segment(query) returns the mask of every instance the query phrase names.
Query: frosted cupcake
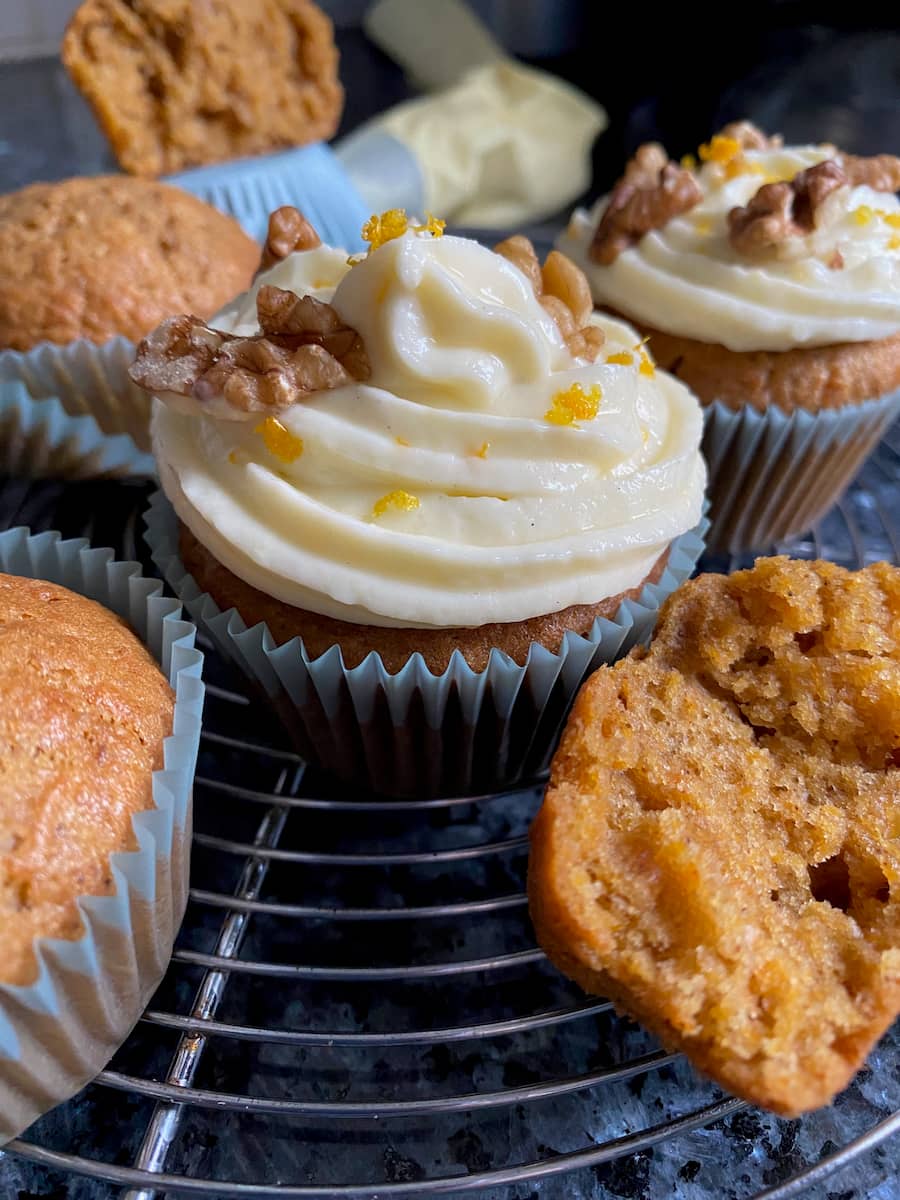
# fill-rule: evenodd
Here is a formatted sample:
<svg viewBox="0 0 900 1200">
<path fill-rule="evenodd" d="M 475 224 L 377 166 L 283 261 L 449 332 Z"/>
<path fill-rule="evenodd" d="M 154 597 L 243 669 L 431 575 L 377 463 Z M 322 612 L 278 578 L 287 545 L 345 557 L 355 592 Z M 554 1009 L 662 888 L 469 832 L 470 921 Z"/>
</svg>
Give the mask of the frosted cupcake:
<svg viewBox="0 0 900 1200">
<path fill-rule="evenodd" d="M 786 147 L 743 121 L 727 127 L 699 150 L 700 167 L 690 158 L 672 164 L 660 145 L 642 146 L 613 190 L 590 211 L 577 210 L 559 246 L 585 269 L 597 305 L 626 316 L 648 336 L 657 362 L 686 382 L 706 407 L 704 451 L 709 463 L 713 523 L 710 544 L 727 550 L 755 549 L 808 528 L 839 497 L 900 406 L 900 205 L 893 191 L 900 185 L 900 159 L 887 155 L 861 159 L 826 145 Z"/>
<path fill-rule="evenodd" d="M 674 546 L 700 519 L 704 485 L 699 405 L 683 385 L 655 370 L 630 329 L 614 321 L 594 323 L 587 281 L 561 254 L 551 254 L 542 268 L 525 238 L 510 239 L 494 252 L 474 242 L 443 235 L 440 221 L 416 226 L 394 211 L 368 223 L 369 254 L 351 262 L 300 223 L 293 252 L 276 264 L 210 328 L 190 316 L 168 320 L 140 346 L 132 378 L 158 396 L 152 437 L 162 484 L 180 524 L 152 521 L 151 546 L 189 607 L 276 702 L 304 751 L 383 790 L 451 790 L 493 785 L 544 763 L 564 711 L 586 671 L 646 634 L 660 598 L 688 571 L 700 545 Z M 261 622 L 281 650 L 249 654 L 233 636 Z M 439 747 L 416 768 L 419 720 Z M 270 241 L 270 262 L 291 247 L 283 235 Z M 391 715 L 373 738 L 381 695 Z M 237 624 L 215 618 L 233 608 L 241 615 Z"/>
</svg>

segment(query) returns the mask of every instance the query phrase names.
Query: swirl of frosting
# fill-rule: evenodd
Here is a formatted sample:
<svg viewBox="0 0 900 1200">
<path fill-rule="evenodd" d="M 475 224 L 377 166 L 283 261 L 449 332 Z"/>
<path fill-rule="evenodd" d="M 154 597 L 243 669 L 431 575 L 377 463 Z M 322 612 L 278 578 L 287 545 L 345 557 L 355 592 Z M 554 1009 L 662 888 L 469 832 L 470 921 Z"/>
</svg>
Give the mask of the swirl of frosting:
<svg viewBox="0 0 900 1200">
<path fill-rule="evenodd" d="M 352 622 L 386 626 L 451 627 L 514 621 L 600 600 L 639 584 L 671 541 L 697 523 L 706 474 L 699 448 L 702 422 L 698 403 L 682 384 L 654 369 L 628 326 L 604 320 L 607 342 L 594 364 L 572 357 L 525 275 L 507 260 L 472 241 L 411 231 L 382 245 L 351 267 L 344 254 L 324 247 L 294 254 L 268 272 L 213 323 L 232 333 L 256 332 L 254 292 L 262 282 L 325 299 L 362 336 L 371 365 L 370 380 L 321 392 L 257 424 L 189 414 L 156 402 L 152 436 L 163 486 L 182 520 L 222 563 L 245 581 L 289 604 Z"/>
<path fill-rule="evenodd" d="M 607 200 L 604 196 L 591 211 L 576 210 L 558 246 L 585 270 L 596 302 L 667 333 L 723 345 L 734 351 L 785 350 L 798 347 L 880 339 L 900 333 L 900 204 L 894 194 L 845 185 L 830 195 L 811 235 L 797 239 L 789 257 L 755 263 L 740 255 L 729 242 L 727 215 L 732 208 L 746 205 L 763 183 L 793 179 L 798 172 L 836 156 L 832 146 L 804 146 L 744 150 L 733 166 L 710 160 L 696 173 L 703 199 L 689 211 L 644 236 L 607 267 L 592 261 L 588 253 L 592 237 Z"/>
</svg>

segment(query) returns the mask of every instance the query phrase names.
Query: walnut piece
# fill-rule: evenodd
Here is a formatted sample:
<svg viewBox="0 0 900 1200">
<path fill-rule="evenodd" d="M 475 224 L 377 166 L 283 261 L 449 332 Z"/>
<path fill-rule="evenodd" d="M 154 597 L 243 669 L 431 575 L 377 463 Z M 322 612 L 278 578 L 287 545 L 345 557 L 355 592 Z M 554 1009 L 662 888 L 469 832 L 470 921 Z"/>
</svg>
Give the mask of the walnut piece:
<svg viewBox="0 0 900 1200">
<path fill-rule="evenodd" d="M 840 154 L 837 159 L 851 187 L 866 185 L 876 191 L 893 192 L 900 190 L 900 157 L 888 154 L 883 154 L 870 157 L 863 157 L 846 154 Z"/>
<path fill-rule="evenodd" d="M 652 230 L 663 227 L 672 218 L 691 209 L 702 199 L 702 192 L 691 171 L 670 161 L 664 149 L 658 143 L 646 143 L 640 147 L 627 165 L 623 176 L 613 188 L 589 249 L 589 258 L 602 265 L 610 265 L 627 249 Z"/>
<path fill-rule="evenodd" d="M 746 206 L 733 208 L 728 214 L 729 240 L 735 251 L 749 258 L 772 257 L 788 257 L 790 253 L 790 239 L 808 236 L 816 226 L 819 207 L 834 190 L 847 184 L 847 176 L 835 161 L 827 160 L 797 174 L 792 181 L 762 185 Z"/>
<path fill-rule="evenodd" d="M 169 317 L 141 342 L 129 373 L 134 383 L 152 393 L 184 398 L 175 404 L 181 410 L 231 420 L 249 419 L 257 413 L 287 408 L 312 394 L 369 378 L 369 363 L 359 333 L 344 324 L 331 306 L 308 296 L 298 297 L 293 293 L 267 285 L 260 288 L 257 303 L 261 334 L 243 338 L 210 328 L 194 315 Z"/>
<path fill-rule="evenodd" d="M 296 251 L 305 251 L 321 245 L 321 240 L 315 229 L 299 210 L 292 206 L 283 206 L 270 213 L 266 241 L 263 248 L 257 274 L 270 268 Z"/>
<path fill-rule="evenodd" d="M 768 136 L 749 120 L 740 120 L 726 124 L 719 132 L 718 136 L 733 139 L 745 150 L 761 150 L 778 148 L 783 145 L 783 139 L 781 135 Z"/>
<path fill-rule="evenodd" d="M 557 324 L 571 355 L 594 362 L 605 340 L 602 330 L 589 322 L 594 308 L 590 288 L 584 274 L 570 258 L 555 250 L 549 252 L 542 269 L 533 245 L 529 239 L 521 235 L 515 235 L 495 245 L 494 250 L 516 266 L 526 275 L 541 305 Z"/>
</svg>

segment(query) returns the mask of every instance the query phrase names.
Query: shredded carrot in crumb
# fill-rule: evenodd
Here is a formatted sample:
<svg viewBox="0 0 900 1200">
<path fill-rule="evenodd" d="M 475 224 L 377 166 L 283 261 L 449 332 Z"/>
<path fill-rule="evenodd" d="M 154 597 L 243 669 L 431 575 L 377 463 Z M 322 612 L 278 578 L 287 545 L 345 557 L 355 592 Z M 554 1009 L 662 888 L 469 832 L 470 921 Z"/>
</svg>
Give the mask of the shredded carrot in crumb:
<svg viewBox="0 0 900 1200">
<path fill-rule="evenodd" d="M 475 456 L 481 459 L 486 459 L 490 448 L 490 442 L 485 441 L 475 453 Z"/>
<path fill-rule="evenodd" d="M 593 419 L 597 416 L 602 398 L 602 390 L 599 385 L 594 385 L 586 393 L 580 383 L 576 382 L 570 387 L 556 393 L 552 399 L 552 407 L 544 414 L 544 419 L 552 424 L 563 425 L 573 425 L 576 421 Z"/>
<path fill-rule="evenodd" d="M 397 489 L 385 495 L 375 502 L 373 509 L 373 516 L 378 517 L 393 509 L 399 511 L 413 511 L 419 507 L 420 503 L 418 498 L 401 489 Z"/>
<path fill-rule="evenodd" d="M 283 462 L 288 463 L 295 461 L 303 452 L 304 447 L 302 439 L 293 434 L 276 418 L 268 415 L 260 424 L 256 426 L 254 432 L 260 434 L 269 453 Z"/>
<path fill-rule="evenodd" d="M 618 365 L 631 365 L 633 361 L 633 355 L 629 352 L 617 352 L 607 356 L 605 360 L 607 364 Z"/>
</svg>

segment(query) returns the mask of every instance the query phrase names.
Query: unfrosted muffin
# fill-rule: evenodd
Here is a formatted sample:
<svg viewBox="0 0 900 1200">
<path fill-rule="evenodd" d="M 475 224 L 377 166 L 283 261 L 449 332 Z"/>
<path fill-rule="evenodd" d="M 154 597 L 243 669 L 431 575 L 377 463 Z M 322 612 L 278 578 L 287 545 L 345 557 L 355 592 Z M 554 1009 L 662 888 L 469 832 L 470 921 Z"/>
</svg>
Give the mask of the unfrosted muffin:
<svg viewBox="0 0 900 1200">
<path fill-rule="evenodd" d="M 146 180 L 109 176 L 36 184 L 0 197 L 0 420 L 5 444 L 2 451 L 12 470 L 34 475 L 52 461 L 72 460 L 72 474 L 94 474 L 106 460 L 121 463 L 116 473 L 152 471 L 149 450 L 149 402 L 127 376 L 136 341 L 167 314 L 185 308 L 208 317 L 251 279 L 259 259 L 258 247 L 232 219 L 178 188 Z M 45 431 L 41 439 L 30 437 L 35 428 Z M 116 444 L 103 440 L 124 434 Z M 67 418 L 90 418 L 76 424 Z"/>
<path fill-rule="evenodd" d="M 153 807 L 152 772 L 163 767 L 163 740 L 172 733 L 174 694 L 151 656 L 119 618 L 91 600 L 48 582 L 0 574 L 0 748 L 0 984 L 31 984 L 38 971 L 33 945 L 38 938 L 78 939 L 85 929 L 78 907 L 79 897 L 108 895 L 114 890 L 109 855 L 137 848 L 131 817 Z"/>
<path fill-rule="evenodd" d="M 684 585 L 664 605 L 651 649 L 597 672 L 580 692 L 553 764 L 550 788 L 532 830 L 528 891 L 537 937 L 556 966 L 591 992 L 607 995 L 732 1092 L 788 1116 L 823 1105 L 845 1085 L 900 1010 L 900 570 L 881 562 L 854 574 L 831 564 L 772 558 L 731 576 L 703 576 Z"/>
<path fill-rule="evenodd" d="M 649 339 L 656 361 L 687 383 L 708 409 L 704 451 L 711 468 L 710 488 L 715 512 L 710 543 L 734 551 L 762 546 L 808 528 L 841 493 L 900 406 L 900 203 L 894 193 L 900 184 L 900 160 L 889 155 L 861 159 L 825 145 L 787 147 L 744 121 L 727 127 L 699 150 L 700 162 L 670 163 L 662 146 L 642 145 L 613 190 L 590 211 L 577 210 L 560 244 L 585 269 L 597 304 L 629 318 Z"/>
<path fill-rule="evenodd" d="M 169 313 L 186 310 L 207 318 L 249 283 L 259 260 L 259 248 L 234 221 L 192 195 L 165 184 L 119 176 L 74 178 L 56 183 L 38 183 L 0 197 L 0 350 L 28 351 L 46 341 L 60 346 L 83 338 L 98 344 L 120 335 L 136 342 Z"/>
<path fill-rule="evenodd" d="M 593 323 L 590 295 L 582 274 L 558 253 L 541 265 L 526 239 L 510 239 L 495 252 L 467 239 L 442 235 L 442 222 L 410 223 L 404 213 L 390 212 L 368 223 L 369 253 L 355 261 L 300 231 L 303 246 L 270 269 L 216 323 L 225 333 L 212 334 L 185 316 L 166 323 L 140 346 L 132 378 L 158 395 L 153 437 L 161 482 L 185 530 L 180 546 L 197 585 L 225 610 L 235 607 L 246 625 L 263 620 L 279 643 L 300 636 L 304 661 L 385 672 L 405 694 L 402 673 L 446 681 L 447 671 L 484 672 L 495 662 L 524 669 L 567 652 L 568 639 L 602 639 L 602 617 L 615 618 L 623 601 L 671 582 L 664 570 L 671 545 L 700 518 L 704 481 L 698 404 L 682 384 L 656 371 L 631 330 L 616 322 Z M 519 689 L 473 687 L 472 701 L 508 705 Z M 569 697 L 571 676 L 557 665 L 545 678 Z M 534 742 L 546 754 L 547 733 Z"/>
</svg>

